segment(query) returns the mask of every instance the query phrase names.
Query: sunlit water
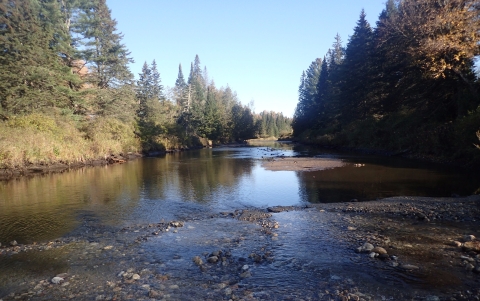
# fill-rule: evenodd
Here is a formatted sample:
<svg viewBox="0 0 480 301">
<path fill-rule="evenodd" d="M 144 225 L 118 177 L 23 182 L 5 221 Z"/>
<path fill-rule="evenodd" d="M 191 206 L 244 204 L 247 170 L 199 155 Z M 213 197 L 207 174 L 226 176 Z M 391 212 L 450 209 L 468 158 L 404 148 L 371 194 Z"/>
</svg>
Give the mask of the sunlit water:
<svg viewBox="0 0 480 301">
<path fill-rule="evenodd" d="M 144 158 L 118 165 L 79 169 L 60 174 L 51 174 L 0 182 L 0 244 L 5 245 L 14 239 L 22 244 L 54 239 L 67 235 L 86 237 L 86 241 L 98 241 L 104 245 L 111 244 L 131 257 L 132 265 L 150 262 L 159 271 L 166 271 L 186 286 L 197 287 L 207 277 L 191 261 L 192 257 L 216 250 L 230 250 L 236 262 L 260 250 L 268 250 L 276 254 L 273 264 L 260 264 L 251 266 L 252 277 L 241 280 L 240 284 L 254 291 L 258 297 L 275 295 L 280 301 L 283 295 L 318 298 L 318 283 L 333 283 L 351 277 L 357 282 L 386 288 L 387 294 L 391 285 L 398 290 L 409 289 L 408 282 L 421 284 L 420 278 L 404 279 L 393 270 L 384 271 L 385 266 L 366 262 L 365 258 L 354 255 L 331 231 L 332 222 L 309 210 L 276 214 L 273 218 L 281 224 L 274 239 L 266 237 L 258 225 L 227 218 L 210 218 L 211 214 L 249 208 L 262 208 L 280 205 L 285 206 L 324 202 L 345 202 L 355 199 L 362 201 L 400 195 L 433 196 L 470 195 L 479 189 L 480 177 L 457 169 L 452 169 L 401 159 L 328 152 L 278 143 L 258 146 L 213 148 L 170 154 L 156 158 Z M 8 278 L 0 278 L 0 293 L 3 283 L 13 283 L 27 275 L 44 275 L 46 269 L 63 272 L 88 263 L 88 259 L 75 259 L 76 246 L 70 251 L 55 251 L 28 255 L 22 254 L 5 259 L 0 258 L 0 270 L 8 272 Z M 170 232 L 150 239 L 133 250 L 129 242 L 114 230 L 106 237 L 95 236 L 84 229 L 101 225 L 115 230 L 130 225 L 155 223 L 161 221 L 185 220 L 187 224 L 176 233 Z M 344 166 L 335 169 L 305 172 L 283 171 L 267 171 L 261 165 L 268 158 L 283 156 L 312 156 L 344 161 Z M 109 259 L 113 270 L 82 270 L 88 274 L 104 277 L 118 273 L 113 264 L 118 260 L 114 256 Z M 195 292 L 185 290 L 184 297 Z M 216 275 L 212 271 L 210 277 L 215 280 Z"/>
<path fill-rule="evenodd" d="M 0 183 L 0 243 L 5 244 L 14 239 L 23 243 L 56 238 L 74 229 L 79 223 L 78 215 L 82 212 L 93 212 L 102 222 L 112 225 L 119 225 L 138 222 L 154 222 L 160 219 L 169 220 L 204 211 L 225 211 L 249 207 L 265 207 L 279 205 L 295 205 L 322 202 L 343 202 L 356 199 L 361 201 L 400 195 L 432 196 L 471 195 L 480 187 L 480 177 L 461 170 L 447 169 L 402 159 L 352 155 L 297 148 L 290 144 L 271 143 L 267 146 L 204 149 L 172 154 L 157 158 L 145 158 L 118 165 L 79 169 L 60 174 L 52 174 L 19 179 Z M 344 167 L 321 171 L 305 172 L 281 171 L 267 171 L 262 166 L 262 159 L 280 156 L 314 156 L 342 160 L 347 163 Z M 366 165 L 359 168 L 354 163 Z"/>
</svg>

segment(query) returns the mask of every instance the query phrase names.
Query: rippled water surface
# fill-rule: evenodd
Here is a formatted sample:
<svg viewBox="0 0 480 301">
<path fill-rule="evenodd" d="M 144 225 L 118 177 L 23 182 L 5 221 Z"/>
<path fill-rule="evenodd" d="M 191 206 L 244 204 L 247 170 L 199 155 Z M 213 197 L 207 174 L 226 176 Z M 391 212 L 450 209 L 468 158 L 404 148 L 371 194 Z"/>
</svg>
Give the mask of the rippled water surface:
<svg viewBox="0 0 480 301">
<path fill-rule="evenodd" d="M 473 194 L 480 186 L 480 177 L 460 170 L 442 168 L 407 160 L 326 152 L 319 150 L 296 147 L 290 144 L 271 143 L 266 145 L 237 148 L 228 147 L 198 150 L 172 154 L 156 158 L 145 158 L 118 165 L 80 169 L 58 174 L 51 174 L 0 182 L 0 243 L 5 244 L 14 239 L 21 243 L 27 243 L 55 238 L 71 231 L 81 223 L 81 215 L 85 213 L 93 214 L 105 224 L 118 225 L 140 222 L 153 222 L 163 219 L 168 220 L 212 210 L 218 211 L 249 207 L 264 207 L 278 205 L 293 205 L 323 202 L 342 202 L 357 199 L 361 201 L 399 195 L 444 196 Z M 278 171 L 266 171 L 261 164 L 264 159 L 281 156 L 313 156 L 345 161 L 344 167 L 328 170 L 308 172 Z M 355 164 L 365 164 L 361 167 L 355 167 Z"/>
<path fill-rule="evenodd" d="M 434 196 L 471 195 L 480 188 L 480 177 L 464 171 L 395 158 L 356 155 L 304 148 L 285 143 L 264 143 L 248 147 L 226 147 L 169 154 L 162 157 L 140 159 L 123 164 L 73 170 L 60 174 L 50 174 L 0 182 L 0 243 L 4 246 L 14 239 L 21 245 L 67 237 L 71 237 L 68 245 L 46 251 L 32 251 L 0 257 L 0 300 L 12 292 L 31 291 L 39 281 L 65 271 L 87 281 L 79 284 L 79 299 L 94 299 L 96 293 L 82 287 L 91 283 L 93 290 L 112 289 L 94 285 L 119 280 L 117 274 L 129 267 L 141 272 L 144 268 L 160 277 L 169 277 L 184 290 L 171 293 L 175 300 L 219 299 L 225 287 L 252 292 L 255 299 L 294 300 L 301 298 L 317 300 L 333 287 L 353 281 L 363 287 L 369 287 L 381 295 L 401 295 L 404 290 L 411 291 L 426 285 L 427 290 L 442 285 L 454 285 L 451 275 L 439 279 L 400 272 L 377 260 L 366 260 L 364 254 L 354 254 L 338 234 L 350 222 L 334 214 L 325 215 L 314 209 L 277 213 L 271 219 L 280 225 L 270 233 L 256 222 L 248 222 L 234 218 L 239 209 L 264 209 L 270 206 L 306 205 L 310 203 L 361 201 L 400 195 L 407 196 Z M 316 171 L 267 171 L 261 165 L 267 160 L 282 160 L 283 156 L 316 157 L 344 162 L 343 167 Z M 191 262 L 194 256 L 205 257 L 218 249 L 230 254 L 225 264 L 205 265 L 203 270 Z M 168 232 L 155 232 L 156 222 L 183 220 L 186 226 Z M 142 274 L 142 282 L 157 286 L 157 281 Z M 265 255 L 260 262 L 254 261 L 252 253 Z M 239 277 L 245 269 L 251 272 L 250 277 Z M 129 293 L 141 295 L 132 288 Z"/>
</svg>

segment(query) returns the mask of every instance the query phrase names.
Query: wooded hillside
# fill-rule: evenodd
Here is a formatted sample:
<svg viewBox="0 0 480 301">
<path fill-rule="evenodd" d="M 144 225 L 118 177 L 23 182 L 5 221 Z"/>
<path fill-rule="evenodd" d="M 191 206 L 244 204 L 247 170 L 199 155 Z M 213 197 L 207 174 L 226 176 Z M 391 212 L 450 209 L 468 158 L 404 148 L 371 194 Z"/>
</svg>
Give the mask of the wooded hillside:
<svg viewBox="0 0 480 301">
<path fill-rule="evenodd" d="M 299 99 L 293 122 L 294 134 L 299 140 L 323 145 L 380 150 L 437 160 L 469 164 L 480 163 L 479 153 L 473 144 L 478 144 L 476 133 L 480 128 L 480 101 L 478 72 L 474 64 L 480 53 L 480 4 L 476 1 L 448 0 L 389 0 L 373 29 L 366 19 L 366 14 L 363 10 L 352 33 L 345 46 L 339 34 L 335 37 L 333 45 L 322 59 L 317 58 L 301 76 L 299 91 Z"/>
<path fill-rule="evenodd" d="M 290 119 L 274 112 L 254 114 L 251 108 L 241 104 L 235 92 L 229 87 L 216 87 L 213 80 L 209 80 L 206 66 L 202 69 L 197 55 L 192 63 L 188 79 L 184 78 L 180 64 L 176 84 L 170 90 L 164 87 L 156 62 L 145 63 L 137 81 L 128 66 L 133 60 L 126 45 L 122 43 L 123 35 L 116 30 L 117 23 L 113 18 L 105 0 L 0 0 L 0 110 L 0 168 L 13 168 L 33 164 L 48 164 L 54 162 L 70 163 L 104 157 L 113 153 L 144 152 L 198 146 L 201 140 L 209 139 L 219 142 L 228 142 L 247 139 L 265 135 L 277 135 L 291 132 Z M 275 116 L 269 119 L 268 128 L 264 121 L 264 115 Z"/>
</svg>

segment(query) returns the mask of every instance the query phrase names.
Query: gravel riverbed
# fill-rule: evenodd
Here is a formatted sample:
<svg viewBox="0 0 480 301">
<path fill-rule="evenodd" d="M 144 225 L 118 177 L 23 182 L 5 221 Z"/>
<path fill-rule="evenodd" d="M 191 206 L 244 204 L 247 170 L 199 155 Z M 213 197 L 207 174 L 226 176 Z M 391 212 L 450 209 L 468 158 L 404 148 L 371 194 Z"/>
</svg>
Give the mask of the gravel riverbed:
<svg viewBox="0 0 480 301">
<path fill-rule="evenodd" d="M 300 207 L 247 208 L 230 212 L 194 213 L 180 220 L 132 224 L 119 228 L 107 225 L 85 213 L 81 226 L 71 233 L 52 241 L 23 245 L 13 241 L 0 247 L 0 300 L 284 300 L 480 300 L 480 196 L 461 198 L 398 197 L 374 201 L 308 205 Z"/>
</svg>

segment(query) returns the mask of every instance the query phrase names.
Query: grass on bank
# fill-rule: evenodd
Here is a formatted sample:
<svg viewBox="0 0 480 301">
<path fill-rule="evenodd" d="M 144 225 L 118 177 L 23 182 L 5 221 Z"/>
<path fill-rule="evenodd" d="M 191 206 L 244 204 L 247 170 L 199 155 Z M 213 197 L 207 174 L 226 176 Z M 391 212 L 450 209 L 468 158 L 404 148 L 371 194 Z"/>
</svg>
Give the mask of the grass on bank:
<svg viewBox="0 0 480 301">
<path fill-rule="evenodd" d="M 32 164 L 50 164 L 58 162 L 67 164 L 101 158 L 112 153 L 135 152 L 140 150 L 140 144 L 134 133 L 134 124 L 129 125 L 113 118 L 98 118 L 77 121 L 63 115 L 51 116 L 35 113 L 30 115 L 14 117 L 7 121 L 0 122 L 0 168 L 20 168 Z"/>
</svg>

